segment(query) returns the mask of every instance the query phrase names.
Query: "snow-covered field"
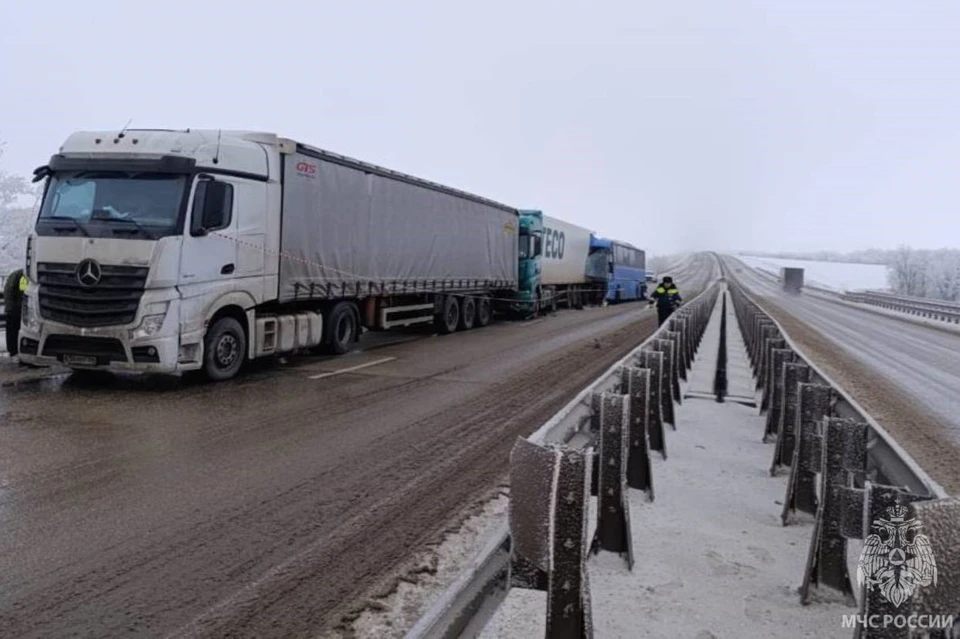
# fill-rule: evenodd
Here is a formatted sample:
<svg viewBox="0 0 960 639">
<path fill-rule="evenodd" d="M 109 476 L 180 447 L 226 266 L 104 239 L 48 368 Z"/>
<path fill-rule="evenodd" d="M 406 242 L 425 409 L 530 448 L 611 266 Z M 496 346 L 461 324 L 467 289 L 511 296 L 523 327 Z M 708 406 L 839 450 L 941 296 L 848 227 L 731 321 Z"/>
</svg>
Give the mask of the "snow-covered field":
<svg viewBox="0 0 960 639">
<path fill-rule="evenodd" d="M 840 291 L 859 290 L 866 289 L 879 290 L 888 289 L 887 270 L 886 265 L 844 263 L 757 257 L 738 255 L 739 259 L 751 267 L 778 275 L 781 267 L 794 267 L 805 268 L 804 279 L 806 283 Z"/>
</svg>

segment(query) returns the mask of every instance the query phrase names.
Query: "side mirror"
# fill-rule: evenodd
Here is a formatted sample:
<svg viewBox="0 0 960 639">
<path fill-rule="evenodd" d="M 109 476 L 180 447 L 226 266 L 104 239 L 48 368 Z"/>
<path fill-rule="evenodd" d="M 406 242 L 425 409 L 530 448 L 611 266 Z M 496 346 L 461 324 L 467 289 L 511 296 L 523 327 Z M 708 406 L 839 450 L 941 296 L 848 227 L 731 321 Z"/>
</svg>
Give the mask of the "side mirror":
<svg viewBox="0 0 960 639">
<path fill-rule="evenodd" d="M 541 236 L 537 235 L 534 238 L 534 247 L 533 256 L 540 256 L 542 253 L 542 240 Z"/>
<path fill-rule="evenodd" d="M 191 234 L 195 236 L 202 236 L 211 231 L 228 227 L 232 219 L 233 186 L 229 183 L 212 180 L 203 180 L 198 182 L 195 190 L 194 201 L 191 219 Z"/>
<path fill-rule="evenodd" d="M 48 177 L 51 173 L 49 166 L 42 166 L 37 168 L 33 172 L 33 177 L 31 180 L 32 183 L 36 183 Z"/>
</svg>

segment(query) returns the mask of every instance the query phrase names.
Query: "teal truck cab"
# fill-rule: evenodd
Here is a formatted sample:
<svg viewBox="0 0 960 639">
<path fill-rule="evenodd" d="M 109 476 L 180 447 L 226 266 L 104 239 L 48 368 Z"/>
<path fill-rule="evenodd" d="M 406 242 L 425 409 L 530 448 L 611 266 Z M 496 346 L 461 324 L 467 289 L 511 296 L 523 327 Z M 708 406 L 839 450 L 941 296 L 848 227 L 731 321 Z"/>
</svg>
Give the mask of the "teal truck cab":
<svg viewBox="0 0 960 639">
<path fill-rule="evenodd" d="M 590 299 L 590 287 L 595 285 L 586 275 L 586 265 L 590 247 L 591 231 L 545 215 L 542 211 L 520 209 L 519 215 L 518 288 L 512 308 L 513 312 L 522 316 L 535 316 L 546 310 L 552 311 L 562 306 L 569 308 L 582 308 L 585 302 Z"/>
</svg>

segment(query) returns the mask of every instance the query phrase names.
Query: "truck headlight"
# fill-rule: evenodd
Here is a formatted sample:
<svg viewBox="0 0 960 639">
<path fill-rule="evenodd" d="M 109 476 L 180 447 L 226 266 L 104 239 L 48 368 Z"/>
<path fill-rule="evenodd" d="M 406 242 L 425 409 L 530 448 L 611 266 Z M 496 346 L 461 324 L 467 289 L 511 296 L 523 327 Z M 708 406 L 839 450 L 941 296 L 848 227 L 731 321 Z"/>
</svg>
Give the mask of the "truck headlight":
<svg viewBox="0 0 960 639">
<path fill-rule="evenodd" d="M 133 339 L 153 336 L 161 330 L 169 306 L 169 302 L 159 302 L 147 305 L 145 309 L 145 313 L 138 327 L 131 331 L 131 335 Z"/>
<path fill-rule="evenodd" d="M 22 301 L 21 316 L 21 325 L 31 331 L 39 331 L 40 327 L 40 322 L 37 314 L 33 312 L 30 303 L 30 299 L 28 296 L 24 296 Z"/>
</svg>

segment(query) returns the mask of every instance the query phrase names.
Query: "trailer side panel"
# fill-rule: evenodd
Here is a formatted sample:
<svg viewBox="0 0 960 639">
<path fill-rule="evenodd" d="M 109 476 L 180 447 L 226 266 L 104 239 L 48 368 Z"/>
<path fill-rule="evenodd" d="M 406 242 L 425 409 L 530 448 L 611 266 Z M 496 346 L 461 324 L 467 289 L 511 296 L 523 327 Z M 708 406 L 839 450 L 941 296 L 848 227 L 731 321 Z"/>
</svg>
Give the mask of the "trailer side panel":
<svg viewBox="0 0 960 639">
<path fill-rule="evenodd" d="M 480 288 L 515 289 L 517 284 L 518 244 L 518 211 L 419 183 L 298 152 L 285 156 L 279 297 L 281 302 L 309 298 L 359 297 L 398 293 L 473 290 Z"/>
</svg>

